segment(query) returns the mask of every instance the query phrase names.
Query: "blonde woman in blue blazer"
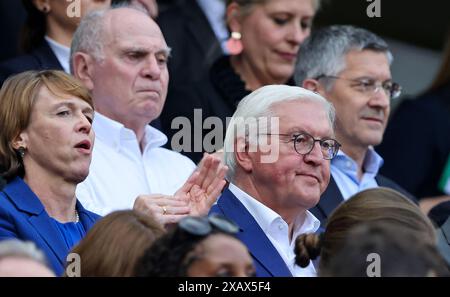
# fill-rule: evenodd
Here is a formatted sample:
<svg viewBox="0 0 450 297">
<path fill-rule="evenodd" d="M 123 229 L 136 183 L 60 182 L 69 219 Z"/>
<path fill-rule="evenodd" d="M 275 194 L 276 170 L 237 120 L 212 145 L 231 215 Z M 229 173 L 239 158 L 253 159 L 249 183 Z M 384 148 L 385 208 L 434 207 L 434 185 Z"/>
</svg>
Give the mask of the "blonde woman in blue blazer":
<svg viewBox="0 0 450 297">
<path fill-rule="evenodd" d="M 94 141 L 94 134 L 91 125 L 94 113 L 92 100 L 87 90 L 76 80 L 63 72 L 46 70 L 25 72 L 7 79 L 0 92 L 0 167 L 5 171 L 0 174 L 7 182 L 0 194 L 0 240 L 14 238 L 32 241 L 45 253 L 51 267 L 57 275 L 61 275 L 66 264 L 66 257 L 72 247 L 82 238 L 100 216 L 84 209 L 75 196 L 76 185 L 84 180 L 88 175 Z"/>
</svg>

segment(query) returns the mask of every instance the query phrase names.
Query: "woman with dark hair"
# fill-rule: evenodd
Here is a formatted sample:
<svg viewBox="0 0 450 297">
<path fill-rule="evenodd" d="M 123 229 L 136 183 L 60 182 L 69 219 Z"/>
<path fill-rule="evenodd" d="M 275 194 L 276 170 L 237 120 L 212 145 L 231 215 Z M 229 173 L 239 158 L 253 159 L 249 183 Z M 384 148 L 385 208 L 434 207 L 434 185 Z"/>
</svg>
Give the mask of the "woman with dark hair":
<svg viewBox="0 0 450 297">
<path fill-rule="evenodd" d="M 78 1 L 44 0 L 21 0 L 27 12 L 26 20 L 21 37 L 21 48 L 24 55 L 6 61 L 0 64 L 0 87 L 5 79 L 11 75 L 28 70 L 39 70 L 50 69 L 63 70 L 67 73 L 70 73 L 69 59 L 70 53 L 70 46 L 73 35 L 82 17 L 92 10 L 109 7 L 111 0 L 84 0 Z M 75 5 L 79 3 L 79 8 Z"/>
<path fill-rule="evenodd" d="M 356 194 L 344 203 L 334 210 L 329 219 L 323 234 L 302 234 L 296 240 L 296 261 L 300 267 L 306 267 L 310 262 L 320 256 L 319 269 L 319 276 L 321 271 L 327 268 L 331 260 L 335 257 L 342 247 L 344 242 L 352 228 L 363 223 L 376 222 L 384 222 L 415 234 L 431 245 L 436 245 L 436 234 L 433 226 L 430 220 L 421 212 L 420 208 L 399 192 L 388 188 L 379 187 L 362 191 Z"/>
<path fill-rule="evenodd" d="M 46 71 L 30 71 L 15 75 L 7 80 L 0 91 L 0 165 L 5 171 L 0 174 L 8 182 L 0 193 L 0 240 L 14 238 L 32 241 L 45 253 L 50 265 L 57 275 L 61 275 L 66 262 L 66 257 L 71 248 L 81 239 L 100 216 L 86 210 L 77 199 L 75 195 L 76 186 L 88 176 L 94 141 L 94 133 L 91 125 L 94 114 L 93 104 L 88 90 L 77 80 L 61 71 L 44 70 Z"/>
<path fill-rule="evenodd" d="M 136 276 L 153 277 L 228 277 L 237 276 L 242 277 L 255 275 L 255 269 L 251 258 L 246 247 L 233 234 L 239 232 L 239 227 L 233 222 L 219 215 L 213 215 L 209 217 L 187 217 L 183 219 L 172 229 L 153 243 L 136 265 Z"/>
</svg>

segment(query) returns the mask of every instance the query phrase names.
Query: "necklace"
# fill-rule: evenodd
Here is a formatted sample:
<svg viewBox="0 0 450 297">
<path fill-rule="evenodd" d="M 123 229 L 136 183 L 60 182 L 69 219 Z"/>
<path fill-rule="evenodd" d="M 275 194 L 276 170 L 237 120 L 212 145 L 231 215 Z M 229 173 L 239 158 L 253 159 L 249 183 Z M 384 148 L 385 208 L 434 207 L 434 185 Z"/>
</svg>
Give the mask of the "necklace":
<svg viewBox="0 0 450 297">
<path fill-rule="evenodd" d="M 77 210 L 75 208 L 75 216 L 76 220 L 75 218 L 75 223 L 78 223 L 79 221 L 79 215 Z"/>
</svg>

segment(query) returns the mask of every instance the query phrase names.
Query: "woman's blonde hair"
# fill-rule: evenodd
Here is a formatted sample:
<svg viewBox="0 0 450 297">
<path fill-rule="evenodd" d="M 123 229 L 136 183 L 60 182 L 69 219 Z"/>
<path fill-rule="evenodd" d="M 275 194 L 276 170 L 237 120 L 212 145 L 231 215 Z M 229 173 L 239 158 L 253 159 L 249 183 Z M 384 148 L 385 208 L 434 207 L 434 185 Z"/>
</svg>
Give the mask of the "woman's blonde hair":
<svg viewBox="0 0 450 297">
<path fill-rule="evenodd" d="M 24 130 L 28 127 L 31 114 L 42 87 L 46 87 L 49 91 L 55 95 L 71 95 L 81 99 L 86 102 L 93 108 L 93 102 L 88 90 L 84 87 L 80 81 L 62 71 L 52 70 L 44 70 L 42 71 L 28 71 L 13 76 L 7 79 L 0 90 L 0 168 L 1 176 L 8 180 L 10 180 L 18 175 L 23 176 L 24 172 L 23 164 L 20 155 L 13 146 L 14 139 Z"/>
</svg>

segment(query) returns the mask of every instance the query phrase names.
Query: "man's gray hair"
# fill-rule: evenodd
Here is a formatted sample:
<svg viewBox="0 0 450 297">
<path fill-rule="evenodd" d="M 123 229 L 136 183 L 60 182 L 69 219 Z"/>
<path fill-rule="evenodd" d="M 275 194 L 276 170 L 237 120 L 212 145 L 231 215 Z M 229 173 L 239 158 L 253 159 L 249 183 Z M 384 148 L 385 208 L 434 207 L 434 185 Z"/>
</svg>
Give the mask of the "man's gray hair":
<svg viewBox="0 0 450 297">
<path fill-rule="evenodd" d="M 43 252 L 37 248 L 33 242 L 27 241 L 23 241 L 16 239 L 10 239 L 8 240 L 4 240 L 0 242 L 0 260 L 4 259 L 2 258 L 17 257 L 31 259 L 44 265 L 48 267 L 46 258 Z"/>
<path fill-rule="evenodd" d="M 386 54 L 390 65 L 393 60 L 392 54 L 389 50 L 387 43 L 377 35 L 365 29 L 347 25 L 334 25 L 314 31 L 302 44 L 298 53 L 297 64 L 295 70 L 295 81 L 300 87 L 306 78 L 316 78 L 322 75 L 335 76 L 345 69 L 345 55 L 352 50 L 370 50 Z"/>
<path fill-rule="evenodd" d="M 224 142 L 224 162 L 228 167 L 227 180 L 232 182 L 236 171 L 236 161 L 234 152 L 235 150 L 234 146 L 237 136 L 236 131 L 248 131 L 246 126 L 251 119 L 255 119 L 258 125 L 262 125 L 267 124 L 267 119 L 271 117 L 278 117 L 273 111 L 273 104 L 296 100 L 317 102 L 321 103 L 329 119 L 330 127 L 334 128 L 335 112 L 333 105 L 319 94 L 300 87 L 284 85 L 267 85 L 256 90 L 242 99 L 238 105 L 236 110 L 231 119 L 228 126 Z M 249 137 L 248 139 L 254 139 L 254 137 Z"/>
<path fill-rule="evenodd" d="M 83 17 L 72 38 L 70 58 L 70 70 L 73 75 L 73 55 L 77 52 L 89 53 L 97 62 L 103 60 L 104 56 L 105 30 L 103 21 L 106 13 L 112 10 L 123 8 L 128 8 L 136 10 L 148 16 L 147 12 L 143 9 L 134 5 L 126 3 L 119 3 L 105 9 L 95 10 Z"/>
<path fill-rule="evenodd" d="M 103 59 L 104 33 L 104 25 L 103 20 L 106 13 L 110 8 L 109 9 L 97 10 L 93 11 L 89 13 L 82 19 L 73 36 L 71 45 L 70 60 L 70 68 L 72 75 L 74 70 L 73 67 L 73 55 L 78 52 L 89 53 L 96 61 L 100 61 Z"/>
</svg>

